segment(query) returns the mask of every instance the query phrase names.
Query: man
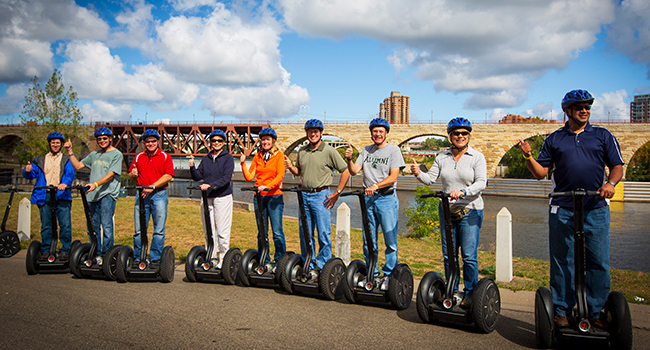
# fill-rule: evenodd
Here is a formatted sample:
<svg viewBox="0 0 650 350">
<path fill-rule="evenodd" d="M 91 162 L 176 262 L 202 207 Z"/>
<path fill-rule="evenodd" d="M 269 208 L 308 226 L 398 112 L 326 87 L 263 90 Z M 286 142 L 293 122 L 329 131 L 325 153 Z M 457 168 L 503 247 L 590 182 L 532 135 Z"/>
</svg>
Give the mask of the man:
<svg viewBox="0 0 650 350">
<path fill-rule="evenodd" d="M 567 123 L 560 129 L 549 135 L 543 145 L 537 160 L 533 159 L 530 145 L 522 140 L 518 140 L 528 168 L 538 180 L 545 177 L 552 166 L 553 192 L 572 191 L 581 188 L 585 190 L 599 190 L 599 197 L 586 197 L 584 203 L 584 224 L 586 251 L 586 280 L 588 313 L 593 326 L 606 329 L 609 325 L 601 312 L 607 299 L 610 287 L 609 260 L 609 237 L 610 215 L 608 205 L 615 192 L 615 185 L 621 180 L 623 161 L 617 139 L 605 128 L 593 126 L 589 123 L 590 110 L 594 100 L 593 96 L 585 90 L 574 90 L 567 93 L 562 101 L 562 109 L 568 117 Z M 550 283 L 555 309 L 555 322 L 559 327 L 568 326 L 568 316 L 575 304 L 573 253 L 574 218 L 572 197 L 552 198 L 549 214 Z M 607 165 L 610 174 L 606 177 L 604 169 Z"/>
<path fill-rule="evenodd" d="M 76 171 L 86 167 L 90 169 L 90 175 L 87 193 L 87 199 L 94 229 L 97 237 L 97 254 L 96 259 L 98 264 L 102 266 L 103 256 L 114 243 L 114 219 L 115 207 L 120 188 L 120 179 L 123 157 L 122 153 L 113 146 L 113 133 L 108 127 L 100 127 L 93 132 L 100 149 L 92 152 L 80 161 L 73 154 L 71 139 L 64 146 Z"/>
<path fill-rule="evenodd" d="M 141 139 L 144 143 L 145 151 L 136 155 L 128 171 L 131 179 L 137 179 L 137 185 L 152 187 L 142 190 L 142 196 L 145 200 L 146 221 L 148 226 L 149 216 L 153 219 L 154 230 L 150 248 L 151 269 L 158 269 L 165 238 L 165 226 L 167 214 L 168 196 L 166 188 L 168 183 L 175 175 L 171 156 L 157 147 L 160 136 L 156 130 L 148 129 L 142 134 Z M 134 209 L 135 226 L 134 243 L 134 257 L 133 266 L 136 267 L 139 263 L 141 248 L 141 229 L 139 219 L 139 199 L 136 197 Z"/>
<path fill-rule="evenodd" d="M 75 171 L 67 155 L 60 153 L 65 136 L 58 132 L 52 132 L 47 136 L 50 152 L 43 156 L 35 159 L 33 166 L 29 161 L 23 171 L 23 177 L 29 180 L 36 178 L 35 187 L 50 186 L 57 186 L 56 203 L 57 207 L 56 212 L 59 229 L 59 240 L 62 245 L 58 255 L 59 260 L 64 261 L 69 258 L 69 250 L 71 242 L 71 191 L 66 187 L 71 186 L 75 176 Z M 41 221 L 41 235 L 42 241 L 39 259 L 46 260 L 49 255 L 52 237 L 50 195 L 48 190 L 34 188 L 32 192 L 31 203 L 38 205 Z"/>
<path fill-rule="evenodd" d="M 285 154 L 285 167 L 295 176 L 301 176 L 301 186 L 308 191 L 303 192 L 304 206 L 307 218 L 307 228 L 302 227 L 300 222 L 300 231 L 307 229 L 312 244 L 312 260 L 310 264 L 310 270 L 316 268 L 321 269 L 331 257 L 331 226 L 330 211 L 338 199 L 349 177 L 349 173 L 346 164 L 336 150 L 322 141 L 324 127 L 322 121 L 315 119 L 311 119 L 306 122 L 304 127 L 309 143 L 299 149 L 295 167 Z M 332 181 L 332 173 L 335 169 L 342 173 L 336 191 L 330 194 L 329 187 Z M 319 252 L 315 254 L 315 246 L 313 237 L 315 227 L 318 232 Z M 301 252 L 304 259 L 306 259 L 306 243 L 301 232 Z"/>
<path fill-rule="evenodd" d="M 363 148 L 354 164 L 352 158 L 353 150 L 349 143 L 345 154 L 349 172 L 353 176 L 363 169 L 363 185 L 365 189 L 367 211 L 372 237 L 372 242 L 367 242 L 364 234 L 364 257 L 367 265 L 369 262 L 368 244 L 373 243 L 375 254 L 374 258 L 377 262 L 378 248 L 378 230 L 380 225 L 384 235 L 386 264 L 381 268 L 384 275 L 381 286 L 381 290 L 387 290 L 390 275 L 398 262 L 398 247 L 397 243 L 398 227 L 399 203 L 396 192 L 396 183 L 399 171 L 406 166 L 398 146 L 391 144 L 387 141 L 387 136 L 390 130 L 390 125 L 384 118 L 374 118 L 369 125 L 370 132 L 373 143 Z M 375 266 L 374 276 L 379 275 L 379 267 Z"/>
</svg>

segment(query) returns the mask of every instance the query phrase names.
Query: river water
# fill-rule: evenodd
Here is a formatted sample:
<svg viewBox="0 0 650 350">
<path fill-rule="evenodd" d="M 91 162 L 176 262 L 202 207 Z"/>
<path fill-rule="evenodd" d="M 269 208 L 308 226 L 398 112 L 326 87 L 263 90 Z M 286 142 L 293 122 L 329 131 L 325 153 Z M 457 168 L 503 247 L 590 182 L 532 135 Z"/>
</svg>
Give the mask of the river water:
<svg viewBox="0 0 650 350">
<path fill-rule="evenodd" d="M 485 207 L 483 224 L 480 237 L 480 251 L 495 251 L 496 225 L 496 216 L 504 206 L 512 214 L 513 248 L 513 256 L 528 257 L 549 261 L 548 244 L 548 199 L 493 196 L 484 196 Z M 650 260 L 648 252 L 650 248 L 650 218 L 650 203 L 626 202 L 612 202 L 610 206 L 611 217 L 610 236 L 610 259 L 612 268 L 650 272 Z M 351 227 L 362 228 L 358 198 L 352 196 L 340 198 L 332 212 L 332 223 L 336 225 L 336 208 L 344 201 L 351 209 Z M 414 191 L 399 191 L 398 196 L 400 203 L 399 234 L 407 232 L 406 223 L 408 218 L 404 215 L 404 209 L 414 203 Z M 285 206 L 284 215 L 299 217 L 296 193 L 286 192 L 284 196 Z M 239 188 L 251 186 L 251 183 L 233 182 L 234 192 L 234 200 L 252 203 L 253 199 L 252 192 L 242 192 Z"/>
</svg>

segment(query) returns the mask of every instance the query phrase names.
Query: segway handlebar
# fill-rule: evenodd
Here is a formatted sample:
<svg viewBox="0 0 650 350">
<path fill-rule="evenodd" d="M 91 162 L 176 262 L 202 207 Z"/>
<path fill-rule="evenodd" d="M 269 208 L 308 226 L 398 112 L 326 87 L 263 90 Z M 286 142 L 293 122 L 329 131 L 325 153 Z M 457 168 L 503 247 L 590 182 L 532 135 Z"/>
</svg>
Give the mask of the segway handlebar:
<svg viewBox="0 0 650 350">
<path fill-rule="evenodd" d="M 201 190 L 200 186 L 188 186 L 187 189 L 194 190 Z M 218 188 L 219 187 L 213 186 L 212 186 L 205 191 L 210 190 L 214 190 Z"/>
<path fill-rule="evenodd" d="M 250 187 L 246 187 L 239 189 L 242 191 L 250 191 L 259 192 L 258 189 L 258 187 L 254 186 Z M 270 188 L 266 188 L 261 192 L 266 192 L 271 190 Z"/>
<path fill-rule="evenodd" d="M 46 185 L 48 186 L 35 186 L 34 189 L 48 189 L 46 190 L 58 189 L 58 187 L 56 186 L 50 185 Z"/>
<path fill-rule="evenodd" d="M 353 195 L 358 195 L 356 196 L 363 194 L 365 195 L 365 190 L 361 189 L 363 190 L 345 191 L 341 192 L 340 195 L 342 197 Z"/>
<path fill-rule="evenodd" d="M 553 192 L 549 194 L 550 199 L 551 198 L 559 197 L 576 196 L 597 196 L 601 193 L 598 191 L 589 191 L 582 189 L 578 189 L 573 191 L 557 192 Z"/>
<path fill-rule="evenodd" d="M 138 190 L 145 189 L 154 189 L 154 187 L 152 186 L 133 185 L 132 185 L 128 185 L 123 187 L 126 189 L 134 189 Z"/>
<path fill-rule="evenodd" d="M 425 198 L 436 197 L 441 198 L 445 197 L 449 197 L 449 194 L 445 193 L 442 191 L 438 191 L 433 193 L 428 193 L 420 195 L 420 198 Z"/>
</svg>

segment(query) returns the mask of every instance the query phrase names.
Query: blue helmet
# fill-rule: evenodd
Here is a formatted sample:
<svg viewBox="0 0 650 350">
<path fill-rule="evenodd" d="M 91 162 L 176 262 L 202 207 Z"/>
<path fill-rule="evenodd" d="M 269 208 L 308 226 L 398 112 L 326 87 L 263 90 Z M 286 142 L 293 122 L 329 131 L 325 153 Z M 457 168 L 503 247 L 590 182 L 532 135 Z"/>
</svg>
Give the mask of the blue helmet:
<svg viewBox="0 0 650 350">
<path fill-rule="evenodd" d="M 94 135 L 95 137 L 102 136 L 111 136 L 112 138 L 113 134 L 112 132 L 109 128 L 105 127 L 100 127 L 95 130 Z"/>
<path fill-rule="evenodd" d="M 47 137 L 47 141 L 49 142 L 50 140 L 57 139 L 61 140 L 61 142 L 64 142 L 65 140 L 64 135 L 58 132 L 51 132 Z"/>
<path fill-rule="evenodd" d="M 259 139 L 260 138 L 264 136 L 270 136 L 274 139 L 277 140 L 277 134 L 274 129 L 270 128 L 271 127 L 268 127 L 261 129 L 258 135 L 259 135 Z"/>
<path fill-rule="evenodd" d="M 563 110 L 577 103 L 584 102 L 591 104 L 594 102 L 594 98 L 588 91 L 579 89 L 577 90 L 573 90 L 567 93 L 562 100 L 562 104 L 561 105 Z"/>
<path fill-rule="evenodd" d="M 226 134 L 221 130 L 217 129 L 215 129 L 208 135 L 208 139 L 211 140 L 215 136 L 221 137 L 224 141 L 227 140 Z"/>
<path fill-rule="evenodd" d="M 322 122 L 320 120 L 316 119 L 309 119 L 305 124 L 304 129 L 306 130 L 312 128 L 316 128 L 322 131 L 324 130 L 324 126 Z"/>
<path fill-rule="evenodd" d="M 388 132 L 390 131 L 390 125 L 387 120 L 386 120 L 382 118 L 375 118 L 370 122 L 369 127 L 369 128 L 372 132 L 373 127 L 381 126 L 385 128 L 387 133 Z"/>
<path fill-rule="evenodd" d="M 148 129 L 144 131 L 141 136 L 141 140 L 145 140 L 148 137 L 155 137 L 156 139 L 160 139 L 160 134 L 154 129 Z"/>
<path fill-rule="evenodd" d="M 451 133 L 454 129 L 462 128 L 466 129 L 471 132 L 472 130 L 472 125 L 470 121 L 462 117 L 456 117 L 449 121 L 447 128 L 447 134 Z"/>
</svg>

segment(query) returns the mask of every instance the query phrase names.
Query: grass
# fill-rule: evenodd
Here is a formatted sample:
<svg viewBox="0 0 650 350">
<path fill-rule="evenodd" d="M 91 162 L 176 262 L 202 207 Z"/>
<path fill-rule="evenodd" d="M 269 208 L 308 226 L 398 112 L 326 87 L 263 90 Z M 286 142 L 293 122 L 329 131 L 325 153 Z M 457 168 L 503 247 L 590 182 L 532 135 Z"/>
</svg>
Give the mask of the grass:
<svg viewBox="0 0 650 350">
<path fill-rule="evenodd" d="M 195 200 L 172 198 L 169 202 L 165 244 L 173 246 L 177 259 L 183 261 L 191 248 L 197 245 L 204 245 L 204 236 L 201 223 L 199 202 Z M 417 239 L 398 237 L 400 261 L 408 264 L 416 277 L 422 277 L 427 271 L 436 271 L 444 275 L 441 247 L 439 243 L 425 239 Z M 513 280 L 508 283 L 498 283 L 499 288 L 533 291 L 542 286 L 549 286 L 549 262 L 529 258 L 513 257 Z M 650 273 L 625 270 L 611 269 L 611 287 L 624 293 L 628 301 L 643 304 L 650 304 Z M 248 249 L 257 247 L 255 217 L 254 213 L 243 210 L 235 210 L 233 214 L 233 222 L 231 234 L 231 247 L 239 247 L 243 252 Z M 115 243 L 132 245 L 132 235 L 134 231 L 133 196 L 117 200 L 115 220 Z M 87 243 L 86 225 L 80 198 L 73 198 L 72 213 L 72 237 Z M 300 252 L 300 243 L 298 233 L 298 220 L 286 217 L 283 225 L 288 250 Z M 479 252 L 479 269 L 482 276 L 494 277 L 496 255 L 492 252 Z M 351 237 L 351 259 L 363 259 L 362 248 L 362 231 L 352 228 Z M 19 202 L 22 198 L 30 198 L 24 194 L 16 194 L 6 227 L 12 230 L 16 228 Z M 32 239 L 40 240 L 40 218 L 37 206 L 31 206 L 31 225 Z M 0 205 L 6 206 L 9 194 L 0 192 Z M 382 245 L 383 237 L 379 237 L 380 252 L 379 256 L 380 264 L 384 264 Z M 28 247 L 30 240 L 20 243 L 23 249 Z M 336 231 L 333 227 L 333 242 Z M 634 299 L 642 297 L 641 301 Z"/>
</svg>

